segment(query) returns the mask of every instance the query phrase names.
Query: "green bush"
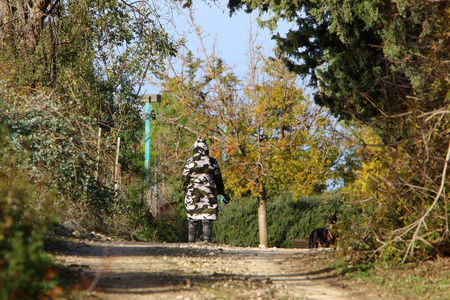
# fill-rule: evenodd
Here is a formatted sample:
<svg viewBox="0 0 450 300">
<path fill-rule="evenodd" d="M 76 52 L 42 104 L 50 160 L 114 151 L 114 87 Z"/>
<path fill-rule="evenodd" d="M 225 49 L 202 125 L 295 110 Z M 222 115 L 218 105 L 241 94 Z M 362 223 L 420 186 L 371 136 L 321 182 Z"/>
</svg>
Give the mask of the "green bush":
<svg viewBox="0 0 450 300">
<path fill-rule="evenodd" d="M 238 246 L 249 247 L 247 246 L 256 247 L 259 243 L 257 213 L 257 200 L 250 198 L 241 198 L 239 199 L 235 199 L 228 204 L 220 204 L 219 209 L 219 213 L 217 221 L 213 222 L 213 239 L 216 240 L 220 243 Z"/>
<path fill-rule="evenodd" d="M 8 129 L 8 137 L 11 149 L 22 158 L 17 164 L 22 168 L 28 170 L 28 181 L 33 183 L 40 182 L 46 189 L 53 188 L 57 193 L 61 209 L 66 212 L 64 218 L 76 220 L 82 225 L 91 230 L 101 231 L 106 229 L 105 218 L 110 216 L 118 205 L 113 189 L 104 181 L 96 180 L 94 175 L 98 167 L 101 175 L 103 166 L 101 162 L 97 165 L 97 137 L 96 132 L 91 125 L 92 121 L 74 112 L 72 107 L 66 103 L 59 104 L 56 99 L 42 92 L 29 97 L 21 97 L 18 92 L 8 88 L 5 84 L 0 81 L 0 98 L 4 100 L 0 104 L 0 108 L 3 113 L 0 123 Z M 114 150 L 105 145 L 103 151 L 110 153 Z"/>
<path fill-rule="evenodd" d="M 167 203 L 172 203 L 168 210 L 159 213 L 155 215 L 149 215 L 149 205 L 146 199 L 148 187 L 145 183 L 132 185 L 127 193 L 129 198 L 128 201 L 129 222 L 128 227 L 132 229 L 130 235 L 132 239 L 142 241 L 165 242 L 187 242 L 187 221 L 183 203 L 180 199 L 178 194 L 172 194 L 172 198 L 166 199 Z"/>
<path fill-rule="evenodd" d="M 299 199 L 293 199 L 291 193 L 283 193 L 275 199 L 268 202 L 267 209 L 269 244 L 272 247 L 292 247 L 292 239 L 299 238 L 308 238 L 311 231 L 316 228 L 328 226 L 328 214 L 338 212 L 338 225 L 342 218 L 344 221 L 348 212 L 341 212 L 342 203 L 340 202 L 338 193 L 327 193 L 320 195 Z M 242 198 L 233 200 L 227 205 L 221 203 L 221 210 L 218 219 L 214 224 L 214 229 L 215 239 L 220 243 L 228 244 L 238 246 L 250 246 L 254 247 L 259 245 L 258 221 L 257 216 L 257 199 Z"/>
<path fill-rule="evenodd" d="M 179 209 L 175 208 L 174 209 L 157 215 L 150 220 L 146 218 L 145 214 L 139 218 L 138 225 L 130 234 L 133 240 L 156 242 L 187 242 L 187 219 L 184 212 L 182 214 Z"/>
<path fill-rule="evenodd" d="M 36 201 L 44 204 L 54 197 L 52 191 L 41 188 L 37 185 L 31 185 L 27 180 L 28 172 L 17 168 L 16 163 L 17 158 L 9 148 L 4 138 L 5 134 L 3 129 L 0 133 L 0 255 L 0 299 L 28 299 L 49 298 L 60 290 L 55 270 L 48 256 L 44 251 L 44 239 L 47 228 L 54 223 L 55 219 L 52 214 L 48 212 L 44 205 L 39 211 L 33 208 Z M 47 198 L 45 201 L 38 198 Z"/>
</svg>

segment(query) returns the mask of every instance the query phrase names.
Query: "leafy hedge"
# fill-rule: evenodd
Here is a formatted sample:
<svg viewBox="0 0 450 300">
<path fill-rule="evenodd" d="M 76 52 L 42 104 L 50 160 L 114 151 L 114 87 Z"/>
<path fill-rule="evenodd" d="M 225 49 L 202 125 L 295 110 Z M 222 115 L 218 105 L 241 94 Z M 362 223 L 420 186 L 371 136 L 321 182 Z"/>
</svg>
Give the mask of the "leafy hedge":
<svg viewBox="0 0 450 300">
<path fill-rule="evenodd" d="M 105 220 L 112 212 L 112 208 L 118 206 L 114 198 L 114 191 L 104 183 L 94 178 L 97 166 L 101 168 L 102 164 L 97 165 L 96 158 L 97 154 L 96 137 L 96 132 L 91 126 L 89 120 L 76 114 L 72 107 L 77 104 L 59 104 L 56 98 L 44 93 L 23 97 L 20 92 L 9 89 L 4 82 L 0 91 L 0 98 L 4 100 L 0 105 L 2 112 L 1 125 L 8 129 L 9 146 L 18 158 L 17 165 L 28 171 L 28 182 L 41 183 L 41 190 L 52 189 L 58 193 L 58 205 L 67 213 L 63 216 L 83 222 L 95 230 L 101 230 L 104 226 Z"/>
<path fill-rule="evenodd" d="M 54 193 L 50 190 L 45 191 L 39 190 L 39 185 L 33 185 L 28 182 L 29 172 L 17 167 L 17 156 L 7 145 L 5 129 L 0 127 L 0 265 L 0 299 L 49 299 L 62 292 L 57 275 L 56 269 L 52 264 L 49 257 L 44 251 L 44 240 L 47 229 L 56 220 L 53 214 L 47 214 L 47 209 L 38 210 L 34 208 L 35 203 L 39 202 L 45 205 L 54 200 Z"/>
<path fill-rule="evenodd" d="M 294 199 L 290 193 L 284 193 L 272 201 L 267 204 L 269 243 L 271 247 L 292 247 L 292 239 L 299 238 L 307 238 L 313 229 L 326 226 L 328 222 L 328 213 L 338 212 L 339 216 L 339 221 L 343 222 L 351 212 L 342 209 L 342 204 L 339 200 L 339 193 L 326 194 L 299 199 Z M 257 213 L 257 199 L 242 198 L 233 200 L 227 205 L 221 204 L 220 208 L 221 210 L 218 220 L 214 223 L 214 229 L 215 239 L 220 243 L 228 244 L 238 246 L 248 246 L 255 247 L 259 245 Z"/>
</svg>

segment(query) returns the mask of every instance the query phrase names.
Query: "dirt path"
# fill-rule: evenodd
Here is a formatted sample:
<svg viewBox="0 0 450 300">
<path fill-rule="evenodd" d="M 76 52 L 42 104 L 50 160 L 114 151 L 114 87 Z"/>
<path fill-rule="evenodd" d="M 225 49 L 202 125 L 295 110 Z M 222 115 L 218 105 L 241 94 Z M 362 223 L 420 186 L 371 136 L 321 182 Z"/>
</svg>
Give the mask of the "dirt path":
<svg viewBox="0 0 450 300">
<path fill-rule="evenodd" d="M 84 277 L 89 278 L 90 286 L 85 293 L 89 298 L 126 300 L 131 299 L 306 299 L 379 299 L 385 296 L 378 292 L 364 293 L 356 286 L 350 286 L 328 269 L 324 269 L 321 263 L 328 250 L 288 249 L 276 249 L 242 248 L 223 245 L 203 244 L 121 243 L 79 242 L 81 243 L 71 243 L 66 251 L 57 255 L 58 261 L 79 271 Z"/>
</svg>

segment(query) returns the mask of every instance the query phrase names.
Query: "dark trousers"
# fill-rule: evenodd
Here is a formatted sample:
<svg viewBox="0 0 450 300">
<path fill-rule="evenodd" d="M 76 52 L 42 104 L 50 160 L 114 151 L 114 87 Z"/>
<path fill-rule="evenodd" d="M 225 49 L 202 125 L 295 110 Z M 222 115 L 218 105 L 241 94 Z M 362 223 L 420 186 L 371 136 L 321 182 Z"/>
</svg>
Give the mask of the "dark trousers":
<svg viewBox="0 0 450 300">
<path fill-rule="evenodd" d="M 211 242 L 212 230 L 212 220 L 209 220 L 205 219 L 200 222 L 202 222 L 203 236 L 204 241 Z M 190 220 L 188 226 L 188 241 L 189 243 L 193 243 L 196 241 L 196 237 L 198 225 L 199 221 L 196 221 Z"/>
</svg>

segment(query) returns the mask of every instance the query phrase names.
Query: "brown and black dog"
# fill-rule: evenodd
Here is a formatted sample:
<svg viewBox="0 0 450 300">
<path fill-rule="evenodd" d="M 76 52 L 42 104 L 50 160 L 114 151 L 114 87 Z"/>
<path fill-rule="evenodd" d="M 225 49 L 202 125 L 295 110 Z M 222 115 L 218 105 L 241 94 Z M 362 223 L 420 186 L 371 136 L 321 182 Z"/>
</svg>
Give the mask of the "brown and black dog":
<svg viewBox="0 0 450 300">
<path fill-rule="evenodd" d="M 336 232 L 332 230 L 335 225 L 337 221 L 337 214 L 332 215 L 331 212 L 328 217 L 329 221 L 329 223 L 328 228 L 319 228 L 312 231 L 309 237 L 309 248 L 313 248 L 328 247 L 336 242 L 337 236 Z"/>
</svg>

